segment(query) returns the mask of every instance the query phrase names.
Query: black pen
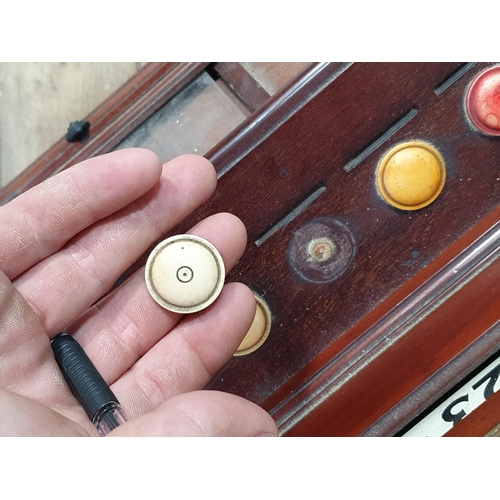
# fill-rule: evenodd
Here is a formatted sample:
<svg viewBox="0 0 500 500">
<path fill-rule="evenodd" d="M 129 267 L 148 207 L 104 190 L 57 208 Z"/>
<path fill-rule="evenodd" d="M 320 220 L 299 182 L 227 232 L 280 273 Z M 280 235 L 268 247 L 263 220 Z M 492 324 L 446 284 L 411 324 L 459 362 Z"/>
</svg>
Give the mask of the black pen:
<svg viewBox="0 0 500 500">
<path fill-rule="evenodd" d="M 53 339 L 51 343 L 55 358 L 73 394 L 84 408 L 87 414 L 102 437 L 126 421 L 118 400 L 76 340 L 72 336 L 62 332 Z"/>
</svg>

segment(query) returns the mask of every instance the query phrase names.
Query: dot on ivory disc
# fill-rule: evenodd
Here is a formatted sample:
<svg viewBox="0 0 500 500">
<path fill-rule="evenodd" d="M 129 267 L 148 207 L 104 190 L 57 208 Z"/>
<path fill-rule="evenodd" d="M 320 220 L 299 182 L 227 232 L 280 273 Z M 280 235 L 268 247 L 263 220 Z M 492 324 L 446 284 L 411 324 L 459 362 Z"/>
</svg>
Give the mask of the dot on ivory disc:
<svg viewBox="0 0 500 500">
<path fill-rule="evenodd" d="M 155 300 L 163 307 L 174 312 L 185 313 L 197 312 L 209 306 L 219 295 L 223 287 L 225 274 L 223 261 L 218 251 L 207 241 L 199 237 L 188 235 L 181 235 L 172 237 L 160 243 L 152 252 L 146 265 L 146 281 L 148 289 Z"/>
</svg>

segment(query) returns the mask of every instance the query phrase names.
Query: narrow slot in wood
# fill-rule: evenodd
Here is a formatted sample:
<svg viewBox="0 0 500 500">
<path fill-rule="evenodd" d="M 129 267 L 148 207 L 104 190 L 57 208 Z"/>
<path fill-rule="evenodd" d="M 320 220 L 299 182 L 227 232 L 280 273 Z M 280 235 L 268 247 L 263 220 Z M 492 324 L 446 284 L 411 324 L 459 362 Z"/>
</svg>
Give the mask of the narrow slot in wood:
<svg viewBox="0 0 500 500">
<path fill-rule="evenodd" d="M 321 185 L 317 188 L 306 198 L 290 212 L 284 217 L 276 223 L 265 233 L 261 237 L 255 241 L 255 245 L 258 247 L 278 231 L 290 223 L 294 219 L 303 212 L 317 199 L 326 191 L 326 185 Z"/>
<path fill-rule="evenodd" d="M 417 114 L 418 110 L 414 107 L 381 135 L 371 143 L 358 155 L 350 160 L 347 164 L 343 166 L 343 170 L 347 172 L 352 170 L 383 144 L 398 131 L 403 127 Z"/>
<path fill-rule="evenodd" d="M 456 82 L 471 69 L 477 64 L 474 62 L 469 62 L 462 65 L 453 73 L 445 80 L 438 85 L 434 90 L 435 94 L 438 95 L 442 94 L 443 92 Z"/>
</svg>

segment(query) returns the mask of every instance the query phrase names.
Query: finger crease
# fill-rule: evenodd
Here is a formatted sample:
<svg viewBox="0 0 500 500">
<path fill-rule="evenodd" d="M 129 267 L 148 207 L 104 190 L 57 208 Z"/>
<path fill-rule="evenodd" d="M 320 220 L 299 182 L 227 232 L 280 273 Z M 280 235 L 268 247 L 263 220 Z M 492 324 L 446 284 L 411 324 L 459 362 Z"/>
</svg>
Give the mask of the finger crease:
<svg viewBox="0 0 500 500">
<path fill-rule="evenodd" d="M 198 437 L 203 437 L 207 435 L 204 430 L 203 426 L 193 417 L 189 414 L 187 413 L 183 413 L 183 416 L 193 423 L 196 428 L 199 429 L 199 434 L 194 434 L 193 432 L 193 436 Z"/>
<path fill-rule="evenodd" d="M 144 369 L 138 371 L 134 368 L 138 365 L 134 365 L 129 372 L 135 380 L 137 386 L 143 395 L 146 401 L 153 405 L 153 407 L 157 407 L 164 402 L 166 398 L 166 394 L 163 389 L 163 385 L 159 382 L 158 378 L 148 370 Z"/>
<path fill-rule="evenodd" d="M 209 368 L 209 365 L 201 354 L 200 350 L 196 349 L 189 340 L 190 337 L 189 332 L 182 331 L 184 330 L 180 328 L 180 337 L 182 341 L 191 355 L 196 359 L 199 365 L 204 371 L 206 375 L 210 378 L 216 373 Z"/>
<path fill-rule="evenodd" d="M 100 286 L 100 290 L 106 289 L 108 284 L 102 279 L 99 272 L 96 268 L 97 261 L 91 251 L 90 253 L 79 241 L 72 244 L 78 255 L 78 257 L 73 250 L 67 253 L 67 255 L 84 273 L 88 277 L 94 278 L 94 279 Z M 90 265 L 83 263 L 90 261 Z"/>
<path fill-rule="evenodd" d="M 120 351 L 120 347 L 124 351 L 129 354 L 130 364 L 134 363 L 139 358 L 147 351 L 148 347 L 145 343 L 143 336 L 141 334 L 141 330 L 139 326 L 131 316 L 126 313 L 124 309 L 117 305 L 114 305 L 115 309 L 121 317 L 118 321 L 111 321 L 106 318 L 107 323 L 114 334 L 115 341 L 120 345 L 116 348 Z M 129 322 L 125 328 L 121 328 L 116 325 L 121 325 L 125 322 Z"/>
<path fill-rule="evenodd" d="M 151 206 L 147 205 L 141 207 L 140 211 L 134 214 L 136 219 L 141 225 L 143 227 L 149 228 L 148 232 L 156 237 L 164 231 L 162 222 L 156 219 L 158 216 L 158 212 L 154 210 Z M 169 220 L 169 215 L 163 219 L 165 220 Z"/>
</svg>

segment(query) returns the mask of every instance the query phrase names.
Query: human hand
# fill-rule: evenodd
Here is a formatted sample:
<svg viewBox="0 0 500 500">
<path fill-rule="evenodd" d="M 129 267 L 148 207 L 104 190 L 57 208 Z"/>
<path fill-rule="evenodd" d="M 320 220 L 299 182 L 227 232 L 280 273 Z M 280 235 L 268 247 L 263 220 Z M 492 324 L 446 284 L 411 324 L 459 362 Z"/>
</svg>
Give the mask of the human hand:
<svg viewBox="0 0 500 500">
<path fill-rule="evenodd" d="M 252 293 L 244 284 L 232 283 L 225 285 L 218 299 L 204 311 L 185 317 L 162 309 L 148 293 L 142 268 L 116 290 L 94 305 L 119 277 L 151 244 L 176 225 L 212 194 L 217 183 L 214 168 L 205 158 L 192 155 L 181 156 L 162 166 L 155 153 L 140 149 L 127 149 L 85 161 L 49 179 L 0 208 L 0 435 L 59 436 L 98 435 L 87 415 L 71 393 L 53 357 L 50 340 L 64 329 L 76 338 L 121 403 L 128 421 L 109 434 L 119 436 L 220 436 L 277 434 L 276 424 L 262 408 L 240 397 L 215 391 L 201 391 L 209 379 L 234 353 L 253 320 L 256 305 Z M 240 219 L 227 213 L 210 216 L 189 231 L 208 240 L 218 249 L 228 271 L 239 260 L 246 246 L 246 231 Z"/>
</svg>

